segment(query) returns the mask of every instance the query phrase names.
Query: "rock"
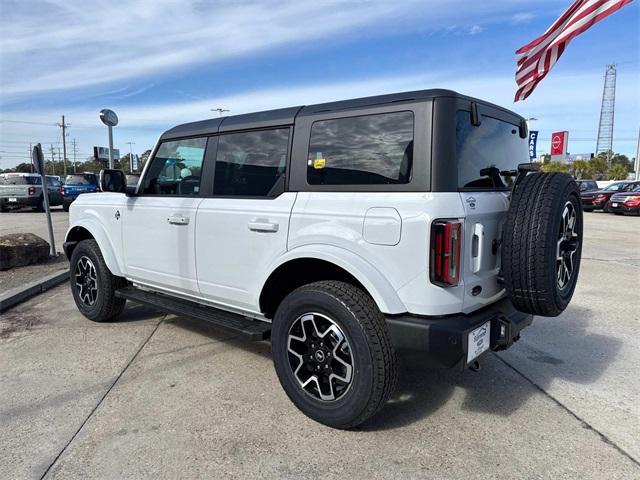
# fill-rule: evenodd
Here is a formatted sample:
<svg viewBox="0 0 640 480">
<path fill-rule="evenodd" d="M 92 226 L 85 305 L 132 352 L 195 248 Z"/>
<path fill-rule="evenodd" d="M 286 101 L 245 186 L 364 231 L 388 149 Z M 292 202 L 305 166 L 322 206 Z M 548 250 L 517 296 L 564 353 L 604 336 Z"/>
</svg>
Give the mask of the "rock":
<svg viewBox="0 0 640 480">
<path fill-rule="evenodd" d="M 10 234 L 0 236 L 0 270 L 4 270 L 18 266 L 22 266 L 40 262 L 48 259 L 50 250 L 49 243 L 37 235 L 30 233 L 20 233 L 18 234 Z"/>
</svg>

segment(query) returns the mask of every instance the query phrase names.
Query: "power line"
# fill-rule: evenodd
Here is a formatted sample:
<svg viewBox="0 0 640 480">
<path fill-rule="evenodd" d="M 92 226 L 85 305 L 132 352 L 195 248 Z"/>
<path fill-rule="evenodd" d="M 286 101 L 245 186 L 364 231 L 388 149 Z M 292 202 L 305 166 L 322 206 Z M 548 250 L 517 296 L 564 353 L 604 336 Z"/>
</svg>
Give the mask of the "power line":
<svg viewBox="0 0 640 480">
<path fill-rule="evenodd" d="M 29 124 L 38 125 L 53 126 L 57 126 L 57 124 L 55 123 L 50 123 L 38 122 L 28 121 L 12 120 L 4 119 L 0 119 L 0 123 L 12 123 Z"/>
</svg>

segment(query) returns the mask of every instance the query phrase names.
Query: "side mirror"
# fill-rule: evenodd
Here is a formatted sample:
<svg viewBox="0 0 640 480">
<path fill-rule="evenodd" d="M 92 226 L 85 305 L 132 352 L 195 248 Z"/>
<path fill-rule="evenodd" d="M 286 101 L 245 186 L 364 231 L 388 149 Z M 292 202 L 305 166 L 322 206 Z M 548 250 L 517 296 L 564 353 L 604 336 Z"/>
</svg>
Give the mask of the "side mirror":
<svg viewBox="0 0 640 480">
<path fill-rule="evenodd" d="M 99 184 L 101 192 L 109 192 L 126 193 L 126 175 L 122 170 L 112 169 L 105 169 L 100 171 L 99 180 Z"/>
</svg>

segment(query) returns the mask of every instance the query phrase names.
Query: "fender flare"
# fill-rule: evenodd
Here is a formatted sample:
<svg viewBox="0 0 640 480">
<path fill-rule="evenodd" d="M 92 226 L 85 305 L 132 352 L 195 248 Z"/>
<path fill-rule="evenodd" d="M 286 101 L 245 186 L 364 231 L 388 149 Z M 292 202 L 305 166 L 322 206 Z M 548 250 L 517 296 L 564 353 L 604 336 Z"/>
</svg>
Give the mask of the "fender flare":
<svg viewBox="0 0 640 480">
<path fill-rule="evenodd" d="M 91 217 L 85 217 L 71 226 L 67 231 L 65 237 L 65 243 L 75 241 L 70 236 L 75 228 L 82 228 L 88 231 L 97 243 L 107 266 L 113 275 L 118 276 L 125 276 L 125 269 L 123 264 L 115 253 L 113 245 L 103 226 L 98 220 Z"/>
<path fill-rule="evenodd" d="M 398 295 L 395 289 L 383 275 L 372 265 L 360 256 L 348 250 L 336 246 L 321 244 L 308 244 L 290 250 L 276 260 L 270 267 L 267 274 L 262 278 L 260 292 L 262 292 L 271 274 L 279 267 L 292 260 L 310 258 L 329 262 L 341 268 L 358 280 L 371 296 L 380 310 L 386 314 L 397 314 L 406 313 L 407 309 Z"/>
</svg>

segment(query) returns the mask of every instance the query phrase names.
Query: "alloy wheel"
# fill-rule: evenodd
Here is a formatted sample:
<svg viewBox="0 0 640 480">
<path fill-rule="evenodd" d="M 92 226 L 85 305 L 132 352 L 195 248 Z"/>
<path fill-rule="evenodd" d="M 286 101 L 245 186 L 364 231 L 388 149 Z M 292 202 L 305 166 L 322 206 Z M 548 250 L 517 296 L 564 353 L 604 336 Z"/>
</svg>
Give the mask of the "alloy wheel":
<svg viewBox="0 0 640 480">
<path fill-rule="evenodd" d="M 75 284 L 79 299 L 87 306 L 93 306 L 97 300 L 98 288 L 97 274 L 95 266 L 91 259 L 87 256 L 83 256 L 78 259 L 76 265 Z"/>
<path fill-rule="evenodd" d="M 560 289 L 565 288 L 569 284 L 576 267 L 575 262 L 575 254 L 578 249 L 579 241 L 577 230 L 577 215 L 574 204 L 568 200 L 565 205 L 562 214 L 557 243 L 556 261 L 557 267 L 557 284 Z"/>
<path fill-rule="evenodd" d="M 307 313 L 298 317 L 291 326 L 288 333 L 287 345 L 289 364 L 298 383 L 305 392 L 316 399 L 324 401 L 333 401 L 342 397 L 348 390 L 353 380 L 354 362 L 351 347 L 345 334 L 338 324 L 325 315 L 317 313 Z"/>
</svg>

